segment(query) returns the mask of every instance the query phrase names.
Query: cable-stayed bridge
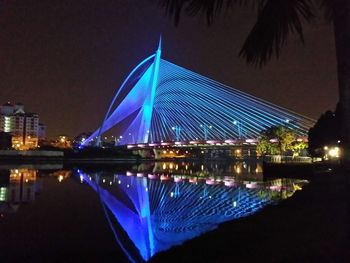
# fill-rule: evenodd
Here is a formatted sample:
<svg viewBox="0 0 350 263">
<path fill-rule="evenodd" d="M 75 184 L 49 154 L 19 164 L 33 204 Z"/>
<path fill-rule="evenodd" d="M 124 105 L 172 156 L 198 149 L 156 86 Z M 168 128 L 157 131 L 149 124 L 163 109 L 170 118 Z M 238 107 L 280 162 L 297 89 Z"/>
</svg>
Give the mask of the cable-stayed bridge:
<svg viewBox="0 0 350 263">
<path fill-rule="evenodd" d="M 122 84 L 113 98 L 101 125 L 91 136 L 84 141 L 82 145 L 86 145 L 95 140 L 99 144 L 101 135 L 116 126 L 123 124 L 121 129 L 120 144 L 132 144 L 168 141 L 216 140 L 240 139 L 244 138 L 249 139 L 257 138 L 262 131 L 269 127 L 282 125 L 292 128 L 299 136 L 306 136 L 309 128 L 313 126 L 315 121 L 311 119 L 235 89 L 179 66 L 161 58 L 161 39 L 158 48 L 154 54 L 145 59 L 135 67 Z"/>
</svg>

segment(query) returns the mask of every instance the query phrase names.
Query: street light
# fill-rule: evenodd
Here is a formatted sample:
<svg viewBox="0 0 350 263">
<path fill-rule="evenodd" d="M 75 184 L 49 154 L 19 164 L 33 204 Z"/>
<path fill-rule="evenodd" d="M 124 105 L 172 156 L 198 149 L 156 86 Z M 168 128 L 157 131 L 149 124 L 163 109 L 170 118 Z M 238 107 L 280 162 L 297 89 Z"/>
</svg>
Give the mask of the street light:
<svg viewBox="0 0 350 263">
<path fill-rule="evenodd" d="M 145 136 L 145 141 L 148 142 L 153 142 L 153 138 L 152 133 L 150 130 L 147 130 Z"/>
<path fill-rule="evenodd" d="M 207 140 L 208 139 L 209 129 L 212 129 L 213 127 L 212 125 L 202 124 L 199 126 L 203 128 L 204 136 L 204 140 Z"/>
<path fill-rule="evenodd" d="M 136 143 L 134 138 L 134 134 L 130 133 L 127 134 L 130 136 L 131 136 L 131 141 L 129 138 L 129 142 L 130 140 L 133 144 Z"/>
<path fill-rule="evenodd" d="M 180 141 L 180 139 L 181 127 L 177 126 L 172 127 L 172 130 L 175 131 L 175 137 L 176 141 Z"/>
<path fill-rule="evenodd" d="M 115 136 L 116 141 L 115 139 L 115 145 L 119 145 L 123 137 L 121 134 L 117 140 L 117 136 Z"/>
<path fill-rule="evenodd" d="M 235 120 L 234 119 L 233 123 L 236 127 L 237 125 L 238 139 L 241 139 L 242 135 L 242 130 L 241 123 L 239 121 Z"/>
</svg>

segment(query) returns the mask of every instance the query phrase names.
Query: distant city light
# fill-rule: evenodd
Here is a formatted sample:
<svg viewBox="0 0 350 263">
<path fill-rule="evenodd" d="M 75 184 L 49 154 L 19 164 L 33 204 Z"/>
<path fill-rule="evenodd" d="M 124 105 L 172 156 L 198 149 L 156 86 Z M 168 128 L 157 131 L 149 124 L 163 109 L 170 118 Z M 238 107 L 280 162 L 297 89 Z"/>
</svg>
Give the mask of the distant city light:
<svg viewBox="0 0 350 263">
<path fill-rule="evenodd" d="M 341 154 L 341 151 L 339 147 L 338 146 L 332 147 L 324 146 L 325 156 L 324 154 L 324 159 L 326 160 L 331 159 L 335 159 L 340 158 Z"/>
<path fill-rule="evenodd" d="M 335 148 L 331 148 L 328 152 L 329 156 L 332 158 L 339 158 L 340 156 L 340 151 L 339 147 L 333 147 Z"/>
</svg>

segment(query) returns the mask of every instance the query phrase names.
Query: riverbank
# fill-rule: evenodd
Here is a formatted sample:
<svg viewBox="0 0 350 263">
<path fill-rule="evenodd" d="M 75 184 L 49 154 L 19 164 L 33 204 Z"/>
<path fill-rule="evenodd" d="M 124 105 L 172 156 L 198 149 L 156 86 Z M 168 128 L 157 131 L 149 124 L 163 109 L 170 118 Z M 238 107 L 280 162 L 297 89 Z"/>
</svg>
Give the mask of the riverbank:
<svg viewBox="0 0 350 263">
<path fill-rule="evenodd" d="M 151 262 L 350 262 L 350 252 L 347 244 L 350 239 L 349 219 L 350 185 L 350 170 L 334 170 L 319 171 L 313 175 L 310 183 L 302 191 L 298 192 L 292 197 L 283 201 L 280 205 L 267 207 L 260 212 L 249 217 L 223 224 L 217 229 L 198 238 L 188 241 L 181 246 L 176 247 L 155 256 Z"/>
<path fill-rule="evenodd" d="M 36 150 L 21 151 L 13 150 L 0 150 L 0 163 L 15 163 L 19 164 L 26 163 L 79 163 L 85 164 L 85 163 L 108 164 L 130 162 L 135 162 L 140 159 L 139 156 L 133 154 L 132 151 L 123 148 L 107 149 L 98 149 L 92 147 L 81 149 L 63 149 L 65 150 L 58 149 L 44 150 L 40 149 Z"/>
</svg>

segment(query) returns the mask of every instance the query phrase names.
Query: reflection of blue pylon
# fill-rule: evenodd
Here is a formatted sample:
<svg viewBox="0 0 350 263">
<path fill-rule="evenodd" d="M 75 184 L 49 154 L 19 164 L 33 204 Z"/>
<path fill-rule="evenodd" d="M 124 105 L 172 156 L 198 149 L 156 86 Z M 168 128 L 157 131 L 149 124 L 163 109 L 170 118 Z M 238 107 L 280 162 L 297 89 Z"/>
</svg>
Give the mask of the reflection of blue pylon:
<svg viewBox="0 0 350 263">
<path fill-rule="evenodd" d="M 122 227 L 125 232 L 138 250 L 143 259 L 147 261 L 156 253 L 168 249 L 174 245 L 178 245 L 189 239 L 196 237 L 208 231 L 212 231 L 217 225 L 223 222 L 248 215 L 260 209 L 267 204 L 273 202 L 269 194 L 262 198 L 257 189 L 238 188 L 243 197 L 240 205 L 233 206 L 231 202 L 240 199 L 240 194 L 236 188 L 227 188 L 221 184 L 205 185 L 191 183 L 184 181 L 180 183 L 170 182 L 163 182 L 159 180 L 149 180 L 145 177 L 138 177 L 122 175 L 115 175 L 113 180 L 118 182 L 107 187 L 103 184 L 97 184 L 106 174 L 86 174 L 79 170 L 77 175 L 87 184 L 98 193 L 107 220 L 117 242 L 131 262 L 134 254 L 127 251 L 123 244 L 127 239 L 120 239 L 115 228 L 114 220 L 118 221 L 118 226 Z M 216 198 L 210 198 L 210 192 Z M 172 197 L 181 195 L 181 199 Z M 268 192 L 270 188 L 263 188 Z"/>
<path fill-rule="evenodd" d="M 180 196 L 180 187 L 178 183 L 176 183 L 175 186 L 174 197 L 176 197 Z"/>
<path fill-rule="evenodd" d="M 238 206 L 240 203 L 241 196 L 240 189 L 239 187 L 238 189 L 238 193 L 235 199 L 234 197 L 232 200 L 233 202 L 232 203 L 234 207 Z"/>
<path fill-rule="evenodd" d="M 204 185 L 203 192 L 203 193 L 201 197 L 202 198 L 206 198 L 207 197 L 209 193 L 208 192 L 207 185 Z"/>
</svg>

